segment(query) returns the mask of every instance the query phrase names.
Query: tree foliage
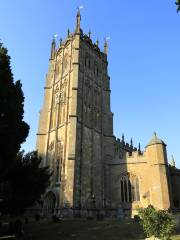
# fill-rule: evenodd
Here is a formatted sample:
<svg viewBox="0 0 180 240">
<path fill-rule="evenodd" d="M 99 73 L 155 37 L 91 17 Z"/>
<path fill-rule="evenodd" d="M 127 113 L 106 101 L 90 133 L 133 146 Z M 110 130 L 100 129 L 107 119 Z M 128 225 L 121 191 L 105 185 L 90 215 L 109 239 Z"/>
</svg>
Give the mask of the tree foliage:
<svg viewBox="0 0 180 240">
<path fill-rule="evenodd" d="M 139 215 L 141 219 L 141 224 L 142 222 L 143 229 L 147 236 L 148 237 L 154 236 L 160 239 L 166 240 L 170 239 L 170 237 L 174 231 L 175 227 L 175 222 L 172 217 L 172 216 L 168 211 L 164 210 L 157 210 L 151 205 L 143 209 L 144 208 L 139 209 Z"/>
<path fill-rule="evenodd" d="M 25 154 L 21 151 L 17 156 L 16 163 L 11 170 L 8 182 L 5 188 L 6 192 L 6 198 L 1 205 L 1 211 L 12 213 L 20 213 L 24 211 L 24 209 L 32 205 L 36 201 L 40 200 L 41 195 L 42 195 L 49 184 L 49 180 L 51 175 L 48 167 L 40 167 L 41 160 L 38 156 L 36 151 Z"/>
<path fill-rule="evenodd" d="M 17 154 L 20 149 L 21 144 L 25 141 L 29 131 L 29 125 L 23 121 L 24 109 L 23 111 L 24 105 L 24 96 L 22 90 L 22 84 L 18 81 L 14 82 L 10 64 L 10 57 L 8 56 L 8 52 L 6 48 L 0 42 L 0 183 L 6 180 L 10 168 L 15 160 Z"/>
<path fill-rule="evenodd" d="M 177 8 L 177 12 L 179 12 L 180 10 L 180 0 L 177 0 L 176 2 Z"/>
</svg>

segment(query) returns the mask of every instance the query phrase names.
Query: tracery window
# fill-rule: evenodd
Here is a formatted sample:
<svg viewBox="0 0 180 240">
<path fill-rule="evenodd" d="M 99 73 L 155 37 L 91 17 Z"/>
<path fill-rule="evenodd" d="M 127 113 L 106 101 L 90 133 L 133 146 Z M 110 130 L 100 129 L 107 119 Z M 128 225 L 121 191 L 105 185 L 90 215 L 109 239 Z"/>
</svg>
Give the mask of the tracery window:
<svg viewBox="0 0 180 240">
<path fill-rule="evenodd" d="M 60 104 L 59 115 L 59 124 L 61 124 L 65 122 L 66 114 L 66 106 L 65 108 L 66 100 L 66 88 L 65 88 L 61 90 L 60 93 L 59 100 Z"/>
<path fill-rule="evenodd" d="M 55 128 L 56 124 L 57 116 L 57 108 L 56 107 L 52 109 L 51 116 L 51 129 Z"/>
<path fill-rule="evenodd" d="M 54 109 L 52 110 L 51 123 L 51 128 L 52 130 L 55 126 L 56 118 L 56 109 Z"/>
<path fill-rule="evenodd" d="M 57 147 L 57 154 L 56 158 L 57 158 L 56 162 L 56 166 L 55 173 L 56 171 L 55 178 L 55 182 L 58 183 L 61 181 L 61 173 L 62 169 L 63 155 L 63 144 L 62 142 L 58 142 Z"/>
<path fill-rule="evenodd" d="M 85 60 L 85 67 L 88 67 L 90 69 L 91 68 L 91 64 L 89 55 L 87 54 L 86 53 Z"/>
<path fill-rule="evenodd" d="M 58 110 L 59 96 L 59 92 L 58 94 L 59 88 L 57 84 L 54 92 L 52 107 L 51 116 L 51 125 L 50 123 L 51 129 L 52 129 L 56 127 L 57 117 Z"/>
<path fill-rule="evenodd" d="M 121 177 L 120 183 L 121 191 L 121 202 L 129 202 L 140 201 L 139 186 L 139 179 L 135 176 L 131 177 L 131 180 L 128 175 L 128 174 L 126 175 Z"/>
<path fill-rule="evenodd" d="M 139 179 L 137 178 L 133 178 L 132 181 L 132 188 L 131 186 L 132 190 L 132 201 L 139 201 L 140 200 L 139 187 Z"/>
<path fill-rule="evenodd" d="M 97 62 L 95 62 L 94 65 L 94 75 L 97 76 L 99 75 L 99 72 Z"/>
<path fill-rule="evenodd" d="M 67 73 L 69 65 L 69 60 L 67 52 L 64 57 L 63 66 L 63 76 L 66 72 Z"/>
<path fill-rule="evenodd" d="M 59 62 L 61 61 L 57 62 L 56 67 L 56 77 L 59 77 L 61 72 L 61 62 Z"/>
<path fill-rule="evenodd" d="M 52 168 L 53 161 L 54 157 L 54 141 L 51 141 L 48 146 L 48 155 L 46 164 Z"/>
</svg>

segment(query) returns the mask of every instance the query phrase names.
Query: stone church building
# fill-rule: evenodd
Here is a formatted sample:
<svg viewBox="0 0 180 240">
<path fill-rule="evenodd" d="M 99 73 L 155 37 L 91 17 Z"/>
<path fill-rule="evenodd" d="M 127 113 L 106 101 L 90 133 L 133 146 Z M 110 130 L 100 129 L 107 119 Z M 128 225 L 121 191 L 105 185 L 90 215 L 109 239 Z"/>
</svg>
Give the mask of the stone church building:
<svg viewBox="0 0 180 240">
<path fill-rule="evenodd" d="M 166 144 L 157 137 L 155 133 L 143 151 L 134 147 L 132 142 L 126 143 L 122 135 L 122 139 L 118 139 L 114 136 L 113 129 L 113 113 L 111 112 L 110 97 L 111 92 L 110 87 L 110 78 L 108 74 L 108 66 L 107 55 L 108 47 L 105 40 L 103 53 L 99 48 L 98 42 L 92 43 L 90 32 L 88 35 L 84 34 L 80 26 L 81 18 L 80 13 L 78 10 L 76 28 L 72 34 L 68 29 L 67 37 L 63 42 L 61 39 L 58 46 L 53 38 L 51 49 L 51 54 L 49 62 L 49 69 L 46 77 L 46 81 L 43 106 L 40 112 L 39 123 L 39 127 L 37 137 L 37 147 L 38 153 L 42 158 L 42 166 L 49 166 L 52 172 L 51 183 L 44 196 L 43 210 L 49 212 L 60 211 L 68 211 L 75 214 L 87 215 L 91 211 L 99 210 L 106 214 L 116 215 L 120 212 L 125 215 L 134 215 L 139 207 L 146 207 L 150 204 L 160 209 L 179 208 L 180 194 L 177 190 L 180 186 L 180 172 L 174 165 L 170 166 L 168 163 L 166 151 Z"/>
</svg>

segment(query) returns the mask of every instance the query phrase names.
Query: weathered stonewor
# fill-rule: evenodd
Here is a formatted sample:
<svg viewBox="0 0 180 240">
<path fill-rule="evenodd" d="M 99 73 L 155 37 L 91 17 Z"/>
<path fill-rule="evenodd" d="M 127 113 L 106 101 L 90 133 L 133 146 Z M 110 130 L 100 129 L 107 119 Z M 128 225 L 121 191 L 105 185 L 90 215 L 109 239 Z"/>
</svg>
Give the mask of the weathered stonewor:
<svg viewBox="0 0 180 240">
<path fill-rule="evenodd" d="M 143 153 L 140 148 L 134 148 L 132 140 L 127 144 L 123 135 L 121 140 L 114 137 L 113 130 L 113 114 L 110 107 L 110 78 L 108 74 L 108 64 L 107 59 L 108 45 L 106 39 L 104 45 L 104 51 L 102 52 L 99 47 L 99 42 L 93 43 L 91 39 L 91 33 L 85 35 L 80 26 L 81 16 L 78 10 L 76 28 L 72 34 L 68 29 L 66 40 L 60 40 L 58 47 L 54 38 L 52 42 L 49 64 L 49 69 L 46 79 L 44 102 L 39 119 L 39 127 L 37 137 L 37 149 L 39 154 L 42 158 L 42 166 L 49 166 L 52 172 L 51 183 L 44 196 L 44 202 L 43 207 L 44 213 L 56 213 L 67 216 L 72 215 L 93 217 L 105 215 L 122 218 L 136 214 L 139 207 L 146 207 L 151 204 L 160 209 L 167 209 L 170 207 L 178 207 L 180 196 L 176 192 L 175 182 L 179 182 L 178 177 L 179 171 L 175 168 L 171 167 L 170 175 L 165 143 L 154 134 L 152 139 L 146 147 Z M 178 174 L 173 175 L 174 171 Z"/>
</svg>

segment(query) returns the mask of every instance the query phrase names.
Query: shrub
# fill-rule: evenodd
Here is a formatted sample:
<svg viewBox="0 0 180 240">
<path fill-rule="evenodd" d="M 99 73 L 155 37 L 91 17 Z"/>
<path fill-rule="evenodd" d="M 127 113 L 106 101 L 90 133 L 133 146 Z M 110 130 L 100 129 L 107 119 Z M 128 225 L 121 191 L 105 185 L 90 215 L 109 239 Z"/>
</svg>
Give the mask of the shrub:
<svg viewBox="0 0 180 240">
<path fill-rule="evenodd" d="M 153 236 L 159 238 L 163 240 L 168 240 L 174 231 L 175 229 L 175 222 L 172 216 L 168 211 L 164 210 L 157 210 L 151 205 L 144 209 L 139 209 L 139 215 L 141 219 L 141 223 L 143 227 L 144 232 L 146 233 L 147 237 L 149 237 Z"/>
<path fill-rule="evenodd" d="M 140 222 L 140 218 L 139 215 L 134 215 L 134 222 Z"/>
</svg>

